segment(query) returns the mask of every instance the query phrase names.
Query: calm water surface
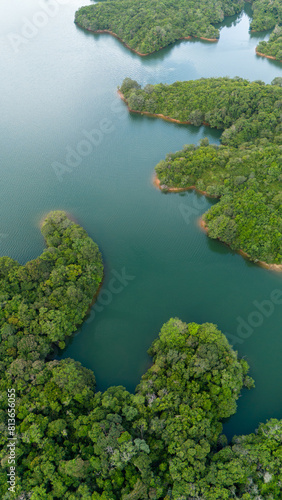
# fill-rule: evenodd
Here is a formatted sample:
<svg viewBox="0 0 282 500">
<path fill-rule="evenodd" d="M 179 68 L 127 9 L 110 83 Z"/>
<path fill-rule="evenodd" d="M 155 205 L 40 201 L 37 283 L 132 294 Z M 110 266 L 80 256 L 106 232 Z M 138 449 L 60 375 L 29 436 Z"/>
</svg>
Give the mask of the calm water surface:
<svg viewBox="0 0 282 500">
<path fill-rule="evenodd" d="M 186 143 L 196 143 L 206 135 L 211 142 L 219 143 L 220 133 L 204 127 L 180 126 L 146 117 L 128 115 L 125 105 L 116 96 L 116 88 L 127 75 L 143 84 L 219 76 L 241 76 L 251 80 L 260 79 L 270 83 L 275 76 L 282 76 L 281 64 L 255 56 L 255 47 L 260 39 L 268 39 L 269 33 L 252 36 L 248 33 L 249 19 L 247 14 L 227 19 L 222 26 L 220 41 L 216 44 L 198 41 L 178 43 L 146 58 L 141 58 L 127 50 L 119 41 L 108 35 L 93 35 L 80 29 L 72 22 L 76 8 L 91 2 L 86 0 L 70 0 L 59 6 L 56 13 L 42 17 L 43 7 L 50 6 L 48 0 L 41 3 L 34 0 L 2 0 L 0 5 L 1 39 L 1 134 L 0 235 L 1 255 L 8 255 L 24 263 L 42 252 L 44 244 L 39 228 L 39 221 L 46 212 L 55 209 L 63 209 L 70 212 L 100 246 L 105 264 L 105 280 L 98 310 L 94 309 L 61 356 L 74 358 L 95 371 L 99 390 L 114 384 L 122 384 L 132 391 L 151 361 L 145 352 L 157 335 L 163 323 L 174 315 L 188 322 L 215 322 L 225 334 L 237 336 L 238 316 L 247 322 L 256 318 L 254 301 L 263 302 L 276 289 L 282 290 L 282 277 L 251 264 L 218 242 L 209 240 L 197 226 L 197 219 L 212 203 L 195 193 L 163 195 L 151 183 L 154 165 L 169 152 L 178 150 Z M 244 392 L 238 403 L 238 412 L 224 427 L 229 436 L 253 431 L 259 422 L 271 417 L 282 418 L 281 386 L 282 382 L 282 353 L 281 306 L 274 305 L 270 314 L 261 316 L 260 326 L 254 327 L 248 338 L 235 345 L 241 356 L 245 356 L 251 367 L 251 375 L 256 379 L 256 389 Z M 52 165 L 57 162 L 65 165 L 67 152 L 78 148 L 84 154 L 75 166 L 59 178 Z M 92 152 L 82 148 L 85 137 L 93 129 L 99 130 Z M 120 293 L 111 294 L 112 279 L 123 273 L 131 277 L 115 288 Z M 107 118 L 107 133 L 101 131 L 101 122 Z M 42 25 L 34 30 L 34 20 Z"/>
</svg>

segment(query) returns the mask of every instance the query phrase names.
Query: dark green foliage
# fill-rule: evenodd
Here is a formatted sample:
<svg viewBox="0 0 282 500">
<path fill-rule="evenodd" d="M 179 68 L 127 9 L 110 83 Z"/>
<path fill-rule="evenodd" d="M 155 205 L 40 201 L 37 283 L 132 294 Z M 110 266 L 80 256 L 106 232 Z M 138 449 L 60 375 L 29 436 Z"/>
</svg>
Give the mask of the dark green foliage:
<svg viewBox="0 0 282 500">
<path fill-rule="evenodd" d="M 81 8 L 76 12 L 75 21 L 81 26 L 91 31 L 108 30 L 114 33 L 132 49 L 143 54 L 147 54 L 158 50 L 184 37 L 195 36 L 215 39 L 219 37 L 219 30 L 212 25 L 221 22 L 225 16 L 239 13 L 244 3 L 240 0 L 204 0 L 200 2 L 193 0 L 112 0 L 103 2 L 90 6 Z"/>
<path fill-rule="evenodd" d="M 187 146 L 181 151 L 169 155 L 156 166 L 156 172 L 162 187 L 166 189 L 173 187 L 185 188 L 193 186 L 211 196 L 221 197 L 220 201 L 204 216 L 210 237 L 220 239 L 236 250 L 241 249 L 248 253 L 251 259 L 281 264 L 282 258 L 281 194 L 282 190 L 282 124 L 281 120 L 282 98 L 282 90 L 279 80 L 273 81 L 273 85 L 265 85 L 261 82 L 251 82 L 238 78 L 212 78 L 185 82 L 177 82 L 171 85 L 158 84 L 150 87 L 150 92 L 127 82 L 127 86 L 122 85 L 121 89 L 131 109 L 142 112 L 152 112 L 185 122 L 189 121 L 196 125 L 207 121 L 213 127 L 224 129 L 222 136 L 223 147 L 210 146 L 203 142 L 200 147 Z"/>
</svg>

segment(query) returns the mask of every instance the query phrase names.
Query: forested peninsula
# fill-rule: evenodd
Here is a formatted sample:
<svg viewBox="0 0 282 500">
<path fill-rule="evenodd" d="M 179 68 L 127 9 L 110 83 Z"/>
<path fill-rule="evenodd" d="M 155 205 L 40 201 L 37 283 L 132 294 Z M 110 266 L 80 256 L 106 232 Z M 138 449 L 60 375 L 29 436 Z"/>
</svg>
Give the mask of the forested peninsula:
<svg viewBox="0 0 282 500">
<path fill-rule="evenodd" d="M 131 111 L 153 115 L 181 123 L 190 123 L 198 127 L 204 123 L 212 127 L 223 130 L 220 146 L 210 145 L 207 139 L 203 139 L 200 146 L 188 145 L 180 152 L 170 154 L 155 167 L 161 188 L 165 190 L 186 189 L 194 187 L 210 196 L 217 197 L 221 200 L 205 214 L 204 218 L 210 237 L 217 238 L 230 245 L 232 249 L 245 251 L 252 261 L 262 261 L 268 264 L 282 265 L 282 125 L 281 121 L 282 99 L 282 89 L 277 78 L 272 85 L 266 85 L 262 82 L 252 82 L 239 78 L 232 79 L 225 77 L 175 83 L 171 85 L 160 84 L 154 85 L 146 85 L 143 90 L 136 81 L 126 78 L 119 91 Z"/>
<path fill-rule="evenodd" d="M 86 317 L 90 305 L 98 294 L 103 280 L 103 261 L 98 247 L 82 228 L 63 211 L 54 211 L 45 216 L 41 229 L 47 247 L 39 257 L 23 265 L 8 257 L 0 257 L 0 349 L 1 353 L 0 408 L 0 498 L 7 500 L 282 500 L 282 420 L 270 419 L 248 436 L 235 436 L 229 444 L 222 433 L 224 421 L 236 413 L 238 399 L 245 390 L 255 387 L 246 360 L 240 359 L 216 325 L 189 323 L 173 318 L 166 322 L 148 352 L 152 363 L 132 395 L 122 386 L 111 387 L 103 393 L 97 392 L 94 373 L 72 359 L 55 360 L 55 356 Z M 260 260 L 276 267 L 282 264 L 282 188 L 282 96 L 281 79 L 275 79 L 272 85 L 235 78 L 214 78 L 168 85 L 146 85 L 143 90 L 138 83 L 126 78 L 119 92 L 131 111 L 161 117 L 178 123 L 205 124 L 223 131 L 220 146 L 210 145 L 206 138 L 201 141 L 200 146 L 186 145 L 181 152 L 171 153 L 155 167 L 161 189 L 165 191 L 194 188 L 219 200 L 203 217 L 210 237 L 220 239 L 236 250 L 243 249 L 254 262 Z M 111 33 L 140 55 L 147 55 L 182 38 L 199 37 L 217 41 L 220 31 L 213 25 L 242 10 L 243 0 L 177 0 L 109 0 L 79 10 L 76 14 L 76 23 L 90 31 Z M 256 53 L 281 60 L 281 0 L 253 0 L 252 31 L 274 29 L 269 41 L 260 43 Z M 281 304 L 281 292 L 275 289 L 277 304 Z M 11 474 L 11 464 L 15 464 L 15 486 Z"/>
<path fill-rule="evenodd" d="M 1 368 L 5 371 L 6 364 L 11 365 L 28 372 L 33 362 L 43 359 L 52 352 L 55 346 L 65 348 L 64 340 L 74 332 L 84 319 L 94 296 L 98 290 L 103 278 L 103 267 L 102 258 L 97 245 L 93 242 L 84 229 L 70 220 L 64 212 L 60 211 L 52 212 L 44 219 L 41 230 L 46 242 L 47 247 L 39 257 L 22 266 L 16 261 L 8 257 L 0 257 L 1 306 L 0 313 L 1 342 L 0 346 L 2 363 Z M 29 362 L 21 367 L 21 362 L 17 359 L 18 353 L 27 354 Z"/>
<path fill-rule="evenodd" d="M 219 29 L 213 25 L 223 21 L 224 17 L 239 13 L 243 6 L 243 0 L 204 0 L 200 2 L 195 0 L 109 0 L 89 6 L 80 8 L 75 14 L 75 22 L 80 26 L 90 31 L 98 33 L 104 32 L 109 33 L 117 37 L 130 49 L 142 56 L 155 52 L 180 39 L 188 39 L 193 36 L 216 42 L 219 37 Z"/>
<path fill-rule="evenodd" d="M 94 5 L 80 8 L 75 15 L 75 22 L 80 26 L 95 33 L 108 33 L 120 39 L 127 47 L 141 56 L 146 56 L 161 49 L 178 40 L 196 37 L 211 41 L 217 41 L 219 37 L 219 30 L 217 26 L 227 16 L 237 14 L 242 11 L 244 4 L 243 0 L 204 0 L 199 3 L 195 0 L 108 0 L 99 2 Z M 280 0 L 252 0 L 253 15 L 250 26 L 252 32 L 260 32 L 275 28 L 268 42 L 260 42 L 256 50 L 257 54 L 263 56 L 275 59 L 282 60 L 282 5 Z"/>
<path fill-rule="evenodd" d="M 263 41 L 259 43 L 256 49 L 256 54 L 262 56 L 282 62 L 282 25 L 277 25 L 272 33 L 269 38 L 268 42 Z"/>
</svg>

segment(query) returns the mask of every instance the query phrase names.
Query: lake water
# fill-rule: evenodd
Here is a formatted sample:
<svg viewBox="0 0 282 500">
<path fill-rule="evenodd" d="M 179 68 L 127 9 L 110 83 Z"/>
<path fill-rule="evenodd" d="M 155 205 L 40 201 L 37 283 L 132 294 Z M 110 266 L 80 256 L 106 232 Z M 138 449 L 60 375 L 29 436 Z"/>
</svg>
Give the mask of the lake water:
<svg viewBox="0 0 282 500">
<path fill-rule="evenodd" d="M 0 234 L 1 255 L 8 255 L 23 263 L 42 253 L 44 242 L 39 230 L 39 220 L 50 210 L 63 209 L 72 214 L 98 244 L 102 252 L 105 265 L 105 278 L 98 304 L 61 356 L 72 357 L 95 372 L 99 389 L 122 384 L 132 391 L 151 361 L 146 352 L 164 322 L 174 315 L 187 322 L 215 322 L 225 334 L 237 336 L 235 348 L 248 360 L 257 385 L 253 391 L 244 391 L 238 402 L 238 413 L 224 426 L 228 436 L 252 432 L 260 422 L 272 417 L 282 418 L 282 350 L 281 305 L 267 305 L 266 312 L 258 314 L 258 303 L 268 299 L 274 290 L 282 290 L 282 276 L 253 265 L 218 242 L 210 240 L 198 227 L 197 220 L 212 202 L 192 192 L 166 195 L 153 188 L 152 176 L 155 164 L 169 152 L 179 150 L 185 143 L 196 143 L 206 135 L 211 142 L 219 142 L 220 133 L 204 127 L 182 126 L 147 117 L 130 115 L 116 93 L 117 87 L 127 75 L 143 84 L 229 75 L 261 80 L 270 83 L 275 76 L 282 76 L 282 65 L 255 55 L 255 45 L 270 34 L 250 35 L 248 13 L 227 20 L 222 26 L 219 43 L 183 41 L 146 58 L 141 58 L 128 50 L 116 39 L 108 35 L 94 35 L 83 31 L 73 23 L 75 9 L 92 2 L 86 0 L 42 1 L 2 0 L 0 6 L 1 40 L 1 159 Z M 95 144 L 91 150 L 84 141 L 94 129 Z M 58 175 L 58 163 L 65 165 L 68 158 L 74 165 Z M 238 336 L 237 330 L 241 320 L 246 322 L 242 337 Z M 71 158 L 66 156 L 77 149 L 80 153 Z M 50 9 L 46 15 L 41 15 L 46 6 Z"/>
</svg>

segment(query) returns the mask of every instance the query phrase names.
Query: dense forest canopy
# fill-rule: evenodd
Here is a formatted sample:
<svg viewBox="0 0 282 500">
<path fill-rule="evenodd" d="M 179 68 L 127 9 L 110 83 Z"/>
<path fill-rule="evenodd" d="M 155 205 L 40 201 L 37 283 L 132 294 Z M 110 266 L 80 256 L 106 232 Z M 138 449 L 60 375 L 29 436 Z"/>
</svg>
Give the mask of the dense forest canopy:
<svg viewBox="0 0 282 500">
<path fill-rule="evenodd" d="M 187 146 L 180 152 L 168 154 L 166 160 L 159 163 L 156 168 L 157 175 L 163 189 L 174 188 L 187 188 L 193 186 L 211 196 L 221 197 L 220 202 L 212 207 L 204 217 L 208 230 L 208 234 L 213 238 L 218 238 L 227 243 L 236 250 L 241 249 L 248 253 L 252 260 L 259 260 L 275 264 L 282 264 L 282 122 L 281 118 L 282 102 L 282 90 L 279 79 L 275 79 L 272 85 L 266 85 L 262 82 L 251 82 L 239 78 L 231 79 L 225 77 L 175 83 L 171 85 L 146 85 L 143 90 L 138 83 L 129 79 L 125 79 L 120 89 L 131 110 L 162 115 L 198 126 L 206 122 L 211 126 L 224 130 L 221 140 L 222 146 L 209 145 L 206 138 L 199 147 Z"/>
<path fill-rule="evenodd" d="M 81 8 L 76 12 L 75 20 L 77 24 L 91 31 L 107 30 L 116 34 L 130 48 L 144 55 L 158 50 L 182 38 L 193 36 L 215 39 L 219 38 L 219 29 L 213 25 L 222 22 L 225 16 L 232 15 L 240 12 L 243 6 L 243 0 L 203 0 L 199 2 L 195 0 L 110 0 L 98 3 L 94 5 Z"/>
<path fill-rule="evenodd" d="M 49 360 L 48 355 L 55 343 L 62 343 L 84 316 L 88 306 L 102 279 L 103 270 L 100 251 L 83 229 L 73 222 L 62 212 L 52 212 L 46 219 L 42 228 L 48 247 L 39 258 L 23 266 L 6 257 L 0 259 L 1 281 L 1 356 L 0 407 L 1 451 L 0 495 L 3 500 L 156 500 L 204 500 L 257 499 L 260 494 L 267 500 L 281 499 L 282 463 L 281 451 L 282 423 L 274 419 L 260 426 L 256 433 L 235 438 L 229 446 L 222 432 L 222 421 L 236 412 L 236 402 L 243 387 L 253 388 L 253 381 L 248 375 L 248 362 L 239 359 L 223 334 L 212 324 L 187 324 L 174 317 L 166 323 L 149 351 L 153 364 L 143 376 L 133 395 L 120 386 L 110 388 L 103 393 L 95 391 L 95 375 L 73 359 Z M 7 479 L 11 464 L 11 434 L 15 440 L 16 485 L 11 489 Z M 11 394 L 15 394 L 15 405 L 10 408 Z M 56 317 L 61 311 L 59 327 Z M 15 418 L 15 426 L 11 425 L 11 419 Z"/>
</svg>

